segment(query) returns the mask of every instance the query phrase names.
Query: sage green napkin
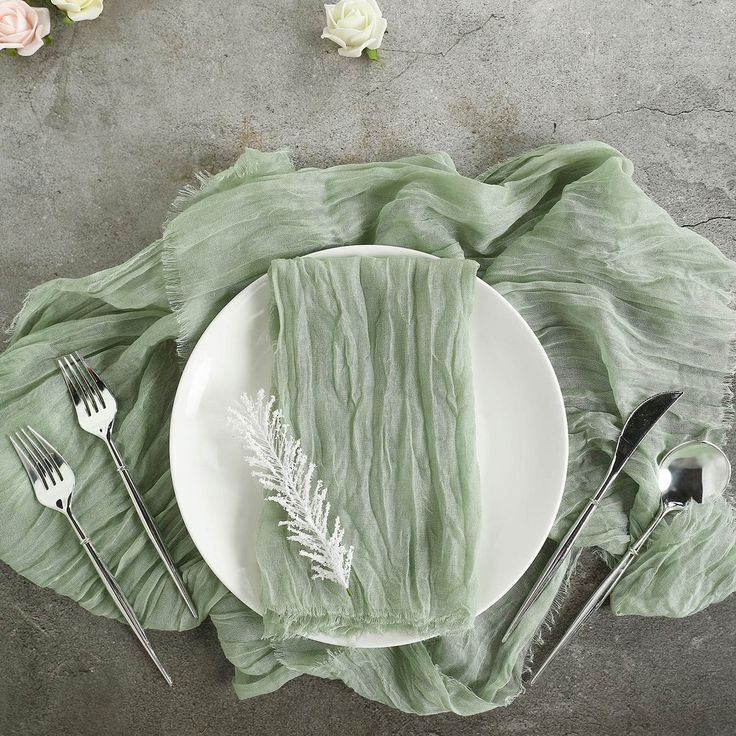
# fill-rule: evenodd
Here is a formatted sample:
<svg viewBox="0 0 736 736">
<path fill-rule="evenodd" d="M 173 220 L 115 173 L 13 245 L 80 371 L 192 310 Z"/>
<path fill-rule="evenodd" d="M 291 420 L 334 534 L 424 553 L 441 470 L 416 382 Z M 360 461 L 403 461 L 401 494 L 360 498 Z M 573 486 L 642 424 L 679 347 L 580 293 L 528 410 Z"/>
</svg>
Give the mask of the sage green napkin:
<svg viewBox="0 0 736 736">
<path fill-rule="evenodd" d="M 521 675 L 538 627 L 549 612 L 562 572 L 504 645 L 500 637 L 551 549 L 545 545 L 535 565 L 503 599 L 476 619 L 472 630 L 398 648 L 366 650 L 330 647 L 297 639 L 272 644 L 263 640 L 263 619 L 226 593 L 196 552 L 177 511 L 168 465 L 169 414 L 179 375 L 175 341 L 183 357 L 227 300 L 268 269 L 270 261 L 355 242 L 399 245 L 454 259 L 469 258 L 480 264 L 479 275 L 513 303 L 537 334 L 555 367 L 567 406 L 570 446 L 568 481 L 552 537 L 558 540 L 606 471 L 623 419 L 644 396 L 677 386 L 686 393 L 639 448 L 581 541 L 613 559 L 650 520 L 658 502 L 654 464 L 659 452 L 687 438 L 705 438 L 722 445 L 731 417 L 730 380 L 736 319 L 732 306 L 736 267 L 705 239 L 677 225 L 635 185 L 630 161 L 603 143 L 546 146 L 498 165 L 474 180 L 458 174 L 448 156 L 440 153 L 387 162 L 295 171 L 286 154 L 246 151 L 234 166 L 183 195 L 162 239 L 116 268 L 79 279 L 57 279 L 33 289 L 16 321 L 10 346 L 0 357 L 0 435 L 29 422 L 57 444 L 77 470 L 76 512 L 147 628 L 184 629 L 194 625 L 140 526 L 103 445 L 79 430 L 54 358 L 73 349 L 90 356 L 116 394 L 120 408 L 117 433 L 122 451 L 203 616 L 211 616 L 225 653 L 235 667 L 235 689 L 241 698 L 272 691 L 303 673 L 339 679 L 365 696 L 409 712 L 471 714 L 509 703 L 521 690 Z M 611 606 L 616 614 L 685 617 L 736 591 L 736 547 L 733 509 L 721 498 L 690 508 L 659 528 L 615 592 Z M 9 443 L 0 437 L 0 559 L 32 581 L 70 597 L 95 614 L 119 616 L 63 518 L 39 505 Z"/>
<path fill-rule="evenodd" d="M 355 547 L 349 595 L 336 584 L 310 578 L 310 563 L 279 522 L 288 517 L 275 503 L 264 504 L 259 526 L 257 555 L 261 574 L 265 633 L 280 638 L 319 632 L 347 634 L 405 632 L 414 635 L 432 635 L 469 627 L 475 612 L 475 562 L 480 513 L 469 324 L 474 301 L 476 262 L 396 256 L 387 258 L 357 257 L 276 259 L 270 264 L 269 277 L 272 291 L 273 389 L 287 422 L 328 488 L 328 501 L 345 529 L 344 545 Z"/>
</svg>

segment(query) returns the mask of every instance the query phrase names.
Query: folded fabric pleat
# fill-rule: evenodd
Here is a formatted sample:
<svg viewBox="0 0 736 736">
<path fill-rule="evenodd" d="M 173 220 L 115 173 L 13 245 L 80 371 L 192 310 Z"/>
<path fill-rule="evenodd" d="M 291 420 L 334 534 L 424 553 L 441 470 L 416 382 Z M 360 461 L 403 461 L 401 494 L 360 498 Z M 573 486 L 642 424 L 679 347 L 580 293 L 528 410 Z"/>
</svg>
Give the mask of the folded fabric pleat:
<svg viewBox="0 0 736 736">
<path fill-rule="evenodd" d="M 258 535 L 258 562 L 261 569 L 265 632 L 268 636 L 282 637 L 319 632 L 352 634 L 403 631 L 417 636 L 468 628 L 475 611 L 474 571 L 480 502 L 479 498 L 469 325 L 474 300 L 476 263 L 464 260 L 396 256 L 279 259 L 272 261 L 269 274 L 273 297 L 271 320 L 274 356 L 273 389 L 288 424 L 316 467 L 316 475 L 329 487 L 328 500 L 345 528 L 345 543 L 355 547 L 349 597 L 338 585 L 310 578 L 310 563 L 278 522 L 287 517 L 277 504 L 264 504 Z"/>
</svg>

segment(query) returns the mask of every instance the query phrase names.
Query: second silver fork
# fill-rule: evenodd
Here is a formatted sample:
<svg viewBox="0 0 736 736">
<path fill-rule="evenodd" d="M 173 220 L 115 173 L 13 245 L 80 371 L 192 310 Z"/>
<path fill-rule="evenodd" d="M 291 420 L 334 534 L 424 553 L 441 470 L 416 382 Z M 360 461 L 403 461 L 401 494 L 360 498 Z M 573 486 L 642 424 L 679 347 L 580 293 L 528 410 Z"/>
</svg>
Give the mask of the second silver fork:
<svg viewBox="0 0 736 736">
<path fill-rule="evenodd" d="M 62 357 L 57 361 L 74 404 L 79 424 L 83 430 L 102 439 L 105 443 L 113 459 L 135 509 L 146 532 L 192 616 L 198 618 L 197 610 L 176 568 L 173 560 L 122 458 L 112 438 L 112 431 L 117 409 L 116 400 L 101 378 L 84 359 L 75 353 Z"/>
</svg>

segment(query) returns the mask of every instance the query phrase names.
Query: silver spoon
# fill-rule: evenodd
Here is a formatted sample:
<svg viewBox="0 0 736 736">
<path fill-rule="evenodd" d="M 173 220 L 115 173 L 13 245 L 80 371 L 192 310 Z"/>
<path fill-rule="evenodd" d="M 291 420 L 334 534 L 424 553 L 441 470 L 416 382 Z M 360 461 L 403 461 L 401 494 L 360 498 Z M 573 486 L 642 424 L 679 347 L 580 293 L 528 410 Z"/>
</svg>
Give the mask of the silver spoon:
<svg viewBox="0 0 736 736">
<path fill-rule="evenodd" d="M 658 478 L 661 500 L 659 511 L 650 525 L 630 547 L 621 560 L 595 592 L 574 620 L 561 639 L 528 683 L 532 685 L 549 663 L 574 635 L 593 612 L 597 610 L 618 582 L 660 522 L 671 513 L 681 510 L 692 501 L 700 503 L 721 493 L 729 482 L 731 469 L 729 461 L 721 449 L 711 443 L 703 441 L 690 441 L 677 446 L 664 456 L 659 466 Z"/>
</svg>

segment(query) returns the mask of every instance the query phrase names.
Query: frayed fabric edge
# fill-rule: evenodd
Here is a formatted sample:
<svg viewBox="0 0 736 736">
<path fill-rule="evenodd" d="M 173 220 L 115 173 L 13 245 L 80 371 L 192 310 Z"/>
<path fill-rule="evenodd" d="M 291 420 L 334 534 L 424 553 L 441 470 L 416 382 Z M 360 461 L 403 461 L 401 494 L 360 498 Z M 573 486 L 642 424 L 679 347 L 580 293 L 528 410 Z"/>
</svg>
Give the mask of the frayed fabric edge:
<svg viewBox="0 0 736 736">
<path fill-rule="evenodd" d="M 233 164 L 219 172 L 214 174 L 206 170 L 202 170 L 194 174 L 194 180 L 182 187 L 170 206 L 169 211 L 163 225 L 164 235 L 173 220 L 186 209 L 210 194 L 221 184 L 226 186 L 230 183 L 252 177 L 264 176 L 279 172 L 262 169 L 262 156 L 286 156 L 288 160 L 290 152 L 288 148 L 283 147 L 273 151 L 262 152 L 257 149 L 246 149 Z"/>
<path fill-rule="evenodd" d="M 579 551 L 568 565 L 565 571 L 563 579 L 557 592 L 554 597 L 550 606 L 537 629 L 524 656 L 519 692 L 505 701 L 504 706 L 508 705 L 521 695 L 526 693 L 525 676 L 532 674 L 535 655 L 545 643 L 544 636 L 546 632 L 551 630 L 556 621 L 562 606 L 568 597 L 572 578 L 576 568 L 579 557 Z"/>
<path fill-rule="evenodd" d="M 721 423 L 722 441 L 726 445 L 733 434 L 736 411 L 733 406 L 734 398 L 733 384 L 736 379 L 736 277 L 733 278 L 729 291 L 730 297 L 728 306 L 734 314 L 734 324 L 729 344 L 727 372 L 723 376 L 721 387 L 721 395 L 722 413 Z M 732 496 L 725 495 L 726 499 L 736 514 L 736 499 Z"/>
<path fill-rule="evenodd" d="M 207 195 L 209 189 L 224 172 L 216 175 L 204 170 L 194 174 L 195 181 L 185 185 L 179 192 L 171 204 L 167 216 L 164 221 L 161 243 L 161 258 L 166 296 L 178 326 L 178 335 L 176 339 L 176 353 L 182 368 L 191 353 L 193 337 L 192 332 L 192 325 L 185 313 L 184 306 L 185 301 L 177 259 L 178 244 L 176 235 L 169 226 L 177 216 Z"/>
<path fill-rule="evenodd" d="M 176 353 L 181 365 L 185 363 L 191 351 L 192 327 L 184 312 L 184 298 L 177 258 L 177 237 L 170 227 L 176 217 L 205 196 L 218 176 L 204 170 L 194 174 L 195 181 L 187 184 L 180 190 L 172 202 L 162 227 L 163 232 L 161 242 L 161 258 L 166 296 L 178 326 L 178 334 L 176 340 Z"/>
<path fill-rule="evenodd" d="M 175 218 L 190 207 L 216 191 L 218 186 L 228 180 L 243 180 L 250 176 L 257 176 L 259 172 L 257 163 L 252 169 L 244 164 L 245 153 L 231 166 L 216 174 L 203 170 L 194 175 L 195 180 L 183 186 L 172 202 L 162 227 L 161 250 L 161 260 L 163 269 L 166 295 L 171 309 L 175 316 L 180 331 L 176 341 L 176 354 L 182 365 L 186 362 L 193 347 L 193 326 L 185 314 L 185 301 L 177 258 L 178 244 L 176 235 L 171 227 Z M 285 147 L 272 152 L 288 156 L 289 152 Z"/>
<path fill-rule="evenodd" d="M 187 184 L 181 188 L 170 205 L 168 213 L 163 223 L 163 229 L 166 230 L 173 219 L 182 212 L 189 206 L 206 194 L 206 190 L 214 177 L 214 175 L 205 169 L 194 174 L 195 181 Z"/>
<path fill-rule="evenodd" d="M 176 338 L 176 354 L 182 366 L 186 361 L 191 351 L 192 335 L 192 325 L 185 313 L 184 306 L 184 298 L 176 253 L 176 236 L 170 232 L 163 237 L 161 252 L 161 260 L 164 276 L 166 296 L 177 323 L 178 329 L 178 334 Z"/>
<path fill-rule="evenodd" d="M 17 325 L 21 323 L 29 306 L 30 300 L 37 286 L 27 291 L 20 308 L 20 309 L 12 319 L 10 323 L 4 330 L 5 336 L 3 343 L 4 345 L 9 346 L 15 336 Z"/>
<path fill-rule="evenodd" d="M 417 622 L 416 617 L 410 614 L 398 614 L 391 612 L 364 617 L 359 627 L 354 621 L 352 616 L 325 612 L 311 613 L 298 610 L 286 610 L 272 613 L 278 621 L 279 629 L 273 633 L 265 633 L 264 638 L 276 643 L 284 639 L 299 637 L 307 637 L 310 632 L 323 630 L 336 631 L 343 635 L 357 635 L 364 632 L 364 625 L 394 628 L 398 630 L 410 629 L 412 634 L 429 638 L 452 632 L 467 630 L 472 627 L 475 618 L 469 608 L 461 607 L 456 611 L 427 621 Z"/>
</svg>

